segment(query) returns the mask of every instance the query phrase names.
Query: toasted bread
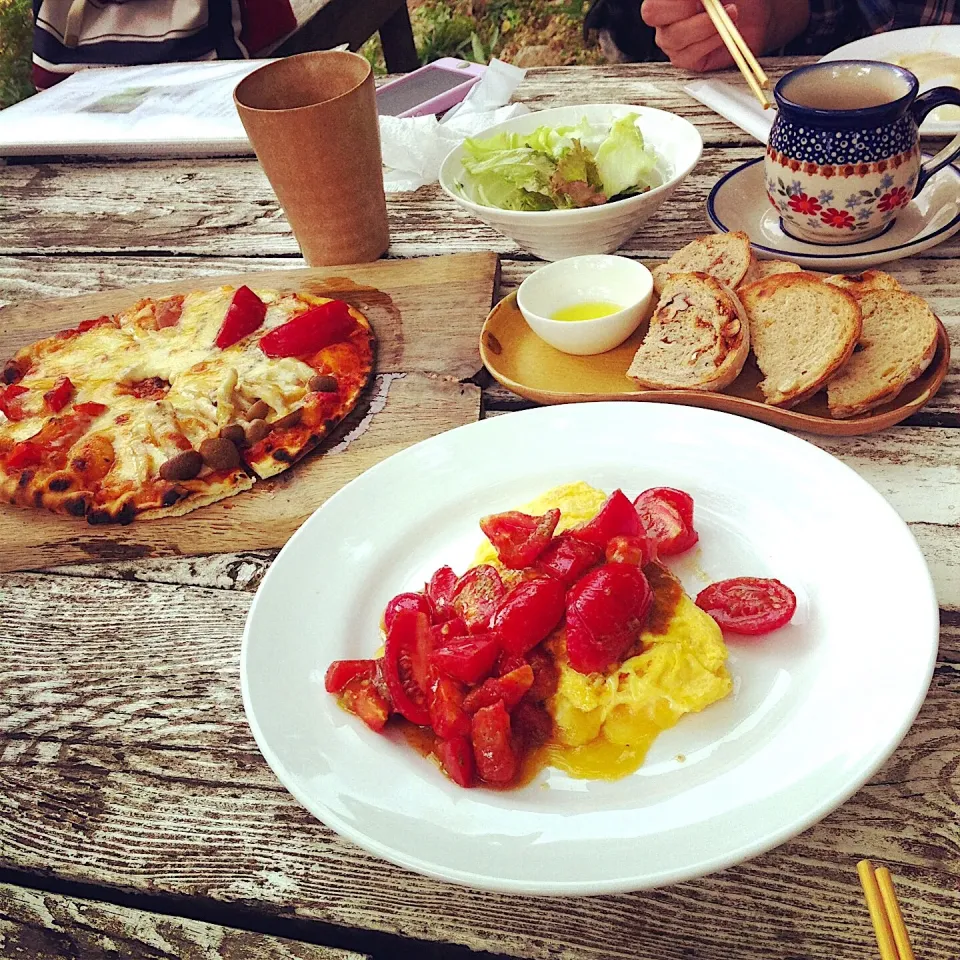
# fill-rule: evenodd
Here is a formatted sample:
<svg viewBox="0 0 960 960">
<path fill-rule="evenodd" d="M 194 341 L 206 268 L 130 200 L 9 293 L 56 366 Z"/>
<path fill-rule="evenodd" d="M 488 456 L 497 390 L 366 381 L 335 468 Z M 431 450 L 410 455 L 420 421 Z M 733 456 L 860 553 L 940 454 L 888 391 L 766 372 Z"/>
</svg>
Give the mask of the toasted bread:
<svg viewBox="0 0 960 960">
<path fill-rule="evenodd" d="M 667 280 L 659 303 L 650 321 L 649 329 L 628 370 L 628 375 L 644 387 L 666 389 L 693 389 L 715 391 L 728 386 L 739 374 L 749 353 L 749 335 L 747 319 L 739 300 L 730 288 L 716 278 L 700 272 L 673 273 Z"/>
<path fill-rule="evenodd" d="M 853 417 L 894 399 L 906 385 L 918 378 L 930 364 L 936 352 L 938 337 L 937 319 L 922 298 L 905 292 L 889 290 L 873 290 L 862 293 L 859 300 L 862 313 L 863 325 L 859 348 L 827 385 L 828 403 L 831 415 L 838 418 Z"/>
<path fill-rule="evenodd" d="M 885 272 L 874 270 L 867 270 L 860 274 L 834 275 L 823 277 L 823 281 L 846 290 L 858 299 L 868 291 L 877 290 L 894 290 L 898 291 L 903 289 L 897 280 Z"/>
<path fill-rule="evenodd" d="M 801 267 L 793 262 L 781 260 L 755 260 L 738 288 L 738 290 L 752 282 L 756 282 L 768 276 L 785 273 L 796 273 L 801 272 Z"/>
<path fill-rule="evenodd" d="M 741 231 L 700 237 L 680 249 L 665 263 L 653 269 L 654 287 L 658 294 L 662 292 L 668 276 L 674 273 L 689 272 L 701 272 L 716 277 L 732 289 L 736 289 L 744 280 L 755 260 L 748 236 Z"/>
<path fill-rule="evenodd" d="M 760 386 L 767 404 L 791 408 L 817 392 L 849 359 L 861 335 L 862 325 L 861 311 L 857 300 L 848 292 L 803 273 L 791 273 L 772 276 L 749 285 L 739 293 L 749 319 L 751 344 L 758 364 L 765 377 Z"/>
</svg>

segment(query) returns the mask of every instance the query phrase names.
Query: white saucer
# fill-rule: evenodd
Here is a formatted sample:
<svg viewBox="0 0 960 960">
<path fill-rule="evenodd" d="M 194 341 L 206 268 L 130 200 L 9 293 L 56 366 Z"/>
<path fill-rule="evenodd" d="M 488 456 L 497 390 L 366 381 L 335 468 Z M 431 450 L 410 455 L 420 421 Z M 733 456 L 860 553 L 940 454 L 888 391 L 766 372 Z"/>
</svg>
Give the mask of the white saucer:
<svg viewBox="0 0 960 960">
<path fill-rule="evenodd" d="M 909 28 L 868 36 L 844 45 L 823 57 L 820 62 L 850 59 L 868 59 L 903 65 L 917 74 L 922 92 L 939 85 L 960 86 L 960 24 Z M 944 136 L 960 133 L 960 107 L 946 106 L 933 111 L 920 127 L 923 135 Z M 922 59 L 918 63 L 915 58 L 934 53 L 955 58 L 952 62 L 945 59 L 936 65 L 925 64 Z"/>
<path fill-rule="evenodd" d="M 787 235 L 782 229 L 778 213 L 768 201 L 765 190 L 763 161 L 762 157 L 740 165 L 722 177 L 712 189 L 706 203 L 707 217 L 717 233 L 745 231 L 759 257 L 788 259 L 803 267 L 849 272 L 861 270 L 917 254 L 938 245 L 960 230 L 960 170 L 950 164 L 934 175 L 918 197 L 905 207 L 893 225 L 879 236 L 851 244 L 831 245 L 806 242 Z"/>
</svg>

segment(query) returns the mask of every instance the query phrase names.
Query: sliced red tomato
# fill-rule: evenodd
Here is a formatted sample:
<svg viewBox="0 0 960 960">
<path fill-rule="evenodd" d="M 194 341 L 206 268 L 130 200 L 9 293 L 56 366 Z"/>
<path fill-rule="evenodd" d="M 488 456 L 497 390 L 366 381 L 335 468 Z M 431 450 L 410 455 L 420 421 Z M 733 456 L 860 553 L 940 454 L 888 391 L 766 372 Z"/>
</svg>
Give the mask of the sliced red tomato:
<svg viewBox="0 0 960 960">
<path fill-rule="evenodd" d="M 602 548 L 564 532 L 553 539 L 534 565 L 537 570 L 560 581 L 564 586 L 569 587 L 576 583 L 589 569 L 603 561 L 603 552 Z"/>
<path fill-rule="evenodd" d="M 12 470 L 20 470 L 39 465 L 43 459 L 43 450 L 37 443 L 27 440 L 15 444 L 6 458 L 6 466 Z"/>
<path fill-rule="evenodd" d="M 462 618 L 471 632 L 484 632 L 489 630 L 492 618 L 504 594 L 504 586 L 497 570 L 489 564 L 482 564 L 469 570 L 458 580 L 454 589 L 452 602 L 456 611 Z"/>
<path fill-rule="evenodd" d="M 635 499 L 634 506 L 648 537 L 653 540 L 661 557 L 672 556 L 690 549 L 700 538 L 694 527 L 694 502 L 690 495 L 677 489 L 665 487 L 647 489 Z"/>
<path fill-rule="evenodd" d="M 111 325 L 118 326 L 113 317 L 106 315 L 101 315 L 100 317 L 83 321 L 75 328 L 78 333 L 83 333 L 100 326 Z"/>
<path fill-rule="evenodd" d="M 339 693 L 351 681 L 358 678 L 365 679 L 373 679 L 377 671 L 377 661 L 372 659 L 360 659 L 356 660 L 340 660 L 332 662 L 325 675 L 325 688 L 328 693 Z"/>
<path fill-rule="evenodd" d="M 636 511 L 622 491 L 617 489 L 607 499 L 596 516 L 584 524 L 569 531 L 572 536 L 594 544 L 602 549 L 613 536 L 634 536 L 642 531 Z"/>
<path fill-rule="evenodd" d="M 408 721 L 421 726 L 428 726 L 430 722 L 428 696 L 430 684 L 429 661 L 431 634 L 428 618 L 424 613 L 402 609 L 397 611 L 387 635 L 384 659 L 384 675 L 393 705 Z"/>
<path fill-rule="evenodd" d="M 656 543 L 642 532 L 635 536 L 617 536 L 608 541 L 605 553 L 606 561 L 632 564 L 641 567 L 650 562 L 658 559 Z"/>
<path fill-rule="evenodd" d="M 96 402 L 84 402 L 86 403 L 75 404 L 73 408 L 73 412 L 89 418 L 95 418 L 103 414 L 108 409 L 106 405 Z"/>
<path fill-rule="evenodd" d="M 0 410 L 10 421 L 19 421 L 23 419 L 24 413 L 21 398 L 29 392 L 27 388 L 16 383 L 0 388 Z"/>
<path fill-rule="evenodd" d="M 438 631 L 442 631 L 448 624 L 438 627 L 434 627 L 434 646 L 431 656 L 431 661 L 436 668 L 446 675 L 469 685 L 477 684 L 489 675 L 501 651 L 500 637 L 494 633 L 475 634 L 470 636 L 454 636 L 438 642 Z"/>
<path fill-rule="evenodd" d="M 556 692 L 559 676 L 553 657 L 541 648 L 531 651 L 526 655 L 534 675 L 534 681 L 527 695 L 527 700 L 538 702 L 544 701 L 550 697 Z"/>
<path fill-rule="evenodd" d="M 357 326 L 357 322 L 351 315 L 347 304 L 338 300 L 333 300 L 311 308 L 261 337 L 259 343 L 264 353 L 271 358 L 298 356 L 314 353 L 330 345 L 347 339 Z"/>
<path fill-rule="evenodd" d="M 476 776 L 476 767 L 474 758 L 473 747 L 467 736 L 460 736 L 439 741 L 436 746 L 437 755 L 447 776 L 454 782 L 463 787 L 470 787 L 474 785 Z"/>
<path fill-rule="evenodd" d="M 480 520 L 481 529 L 495 549 L 502 564 L 509 569 L 522 569 L 531 565 L 543 552 L 550 542 L 561 515 L 559 509 L 551 509 L 541 516 L 537 517 L 515 511 L 510 511 L 485 517 Z"/>
<path fill-rule="evenodd" d="M 460 736 L 468 736 L 470 732 L 470 719 L 463 707 L 464 691 L 460 684 L 448 677 L 440 676 L 432 684 L 429 696 L 429 712 L 431 725 L 438 736 L 445 739 Z"/>
<path fill-rule="evenodd" d="M 481 779 L 490 783 L 508 783 L 515 777 L 517 770 L 517 759 L 511 743 L 511 725 L 510 716 L 503 702 L 498 702 L 492 705 L 484 707 L 475 713 L 472 720 L 472 740 L 477 772 Z"/>
<path fill-rule="evenodd" d="M 74 390 L 74 386 L 69 378 L 65 376 L 57 377 L 57 379 L 52 389 L 44 393 L 44 400 L 49 409 L 54 412 L 59 412 L 66 406 L 73 394 Z"/>
<path fill-rule="evenodd" d="M 497 676 L 503 676 L 526 665 L 528 661 L 526 657 L 522 655 L 518 655 L 503 651 L 497 664 L 496 671 Z"/>
<path fill-rule="evenodd" d="M 566 637 L 567 657 L 572 668 L 582 673 L 602 672 L 621 660 L 638 636 L 652 603 L 653 595 L 647 579 L 637 566 L 620 563 L 610 563 L 588 573 L 572 588 L 567 597 L 566 620 Z"/>
<path fill-rule="evenodd" d="M 564 614 L 565 592 L 562 583 L 550 577 L 540 577 L 519 582 L 509 590 L 498 605 L 492 621 L 493 629 L 499 634 L 503 648 L 510 653 L 521 655 L 536 646 L 557 626 Z"/>
<path fill-rule="evenodd" d="M 433 608 L 433 617 L 435 622 L 448 620 L 459 615 L 453 605 L 453 598 L 458 578 L 450 566 L 444 566 L 435 571 L 425 589 Z"/>
<path fill-rule="evenodd" d="M 215 339 L 216 346 L 222 349 L 226 349 L 255 331 L 262 325 L 266 312 L 266 305 L 254 292 L 244 285 L 236 290 L 225 314 L 224 319 Z"/>
<path fill-rule="evenodd" d="M 389 702 L 379 693 L 372 679 L 357 677 L 347 683 L 340 694 L 339 701 L 343 707 L 360 718 L 368 727 L 376 732 L 381 732 L 390 716 Z"/>
<path fill-rule="evenodd" d="M 399 610 L 409 610 L 415 612 L 422 612 L 429 618 L 431 614 L 431 607 L 425 595 L 417 593 L 407 592 L 393 597 L 386 606 L 384 613 L 384 627 L 389 631 Z"/>
<path fill-rule="evenodd" d="M 463 705 L 465 711 L 472 714 L 501 700 L 508 710 L 513 709 L 531 688 L 534 682 L 534 671 L 528 663 L 524 665 L 500 677 L 486 679 L 484 683 L 470 691 L 464 698 Z"/>
<path fill-rule="evenodd" d="M 723 630 L 739 634 L 754 636 L 771 632 L 787 624 L 792 618 L 796 609 L 796 597 L 791 589 L 776 579 L 741 577 L 712 583 L 697 595 L 696 604 L 713 618 Z"/>
<path fill-rule="evenodd" d="M 536 704 L 525 699 L 516 708 L 511 714 L 511 723 L 513 732 L 527 749 L 533 749 L 545 743 L 551 738 L 553 731 L 553 720 L 549 713 L 544 706 Z"/>
</svg>

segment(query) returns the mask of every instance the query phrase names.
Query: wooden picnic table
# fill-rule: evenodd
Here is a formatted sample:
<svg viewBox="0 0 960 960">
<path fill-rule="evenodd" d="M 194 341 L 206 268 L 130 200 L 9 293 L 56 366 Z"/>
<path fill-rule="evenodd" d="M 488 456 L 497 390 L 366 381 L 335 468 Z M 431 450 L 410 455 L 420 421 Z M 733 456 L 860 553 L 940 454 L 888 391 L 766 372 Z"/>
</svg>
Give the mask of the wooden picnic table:
<svg viewBox="0 0 960 960">
<path fill-rule="evenodd" d="M 0 576 L 0 954 L 12 957 L 144 957 L 451 958 L 503 956 L 538 960 L 865 960 L 877 955 L 854 867 L 866 855 L 891 865 L 920 959 L 956 960 L 960 938 L 960 382 L 957 361 L 939 396 L 912 420 L 879 434 L 854 439 L 807 437 L 855 469 L 884 495 L 910 525 L 931 567 L 941 607 L 941 649 L 928 699 L 902 745 L 868 785 L 821 823 L 763 857 L 704 879 L 645 893 L 577 899 L 512 897 L 445 885 L 379 861 L 322 826 L 283 789 L 259 754 L 243 714 L 238 676 L 241 631 L 253 594 L 275 552 L 101 562 Z M 0 168 L 0 304 L 201 276 L 302 265 L 298 248 L 265 178 L 254 159 L 17 162 Z M 760 155 L 760 145 L 683 94 L 688 75 L 658 64 L 531 70 L 517 94 L 534 108 L 584 102 L 638 102 L 675 111 L 698 123 L 705 142 L 702 161 L 671 202 L 628 243 L 624 252 L 650 262 L 708 230 L 703 200 L 717 178 L 742 160 Z M 538 263 L 430 187 L 389 198 L 393 259 L 492 249 L 502 257 L 501 295 L 513 290 Z M 960 357 L 960 236 L 888 268 L 906 286 L 923 294 L 943 320 Z M 445 378 L 484 417 L 529 406 L 491 383 L 472 352 L 474 377 Z M 775 76 L 797 61 L 769 61 Z"/>
</svg>

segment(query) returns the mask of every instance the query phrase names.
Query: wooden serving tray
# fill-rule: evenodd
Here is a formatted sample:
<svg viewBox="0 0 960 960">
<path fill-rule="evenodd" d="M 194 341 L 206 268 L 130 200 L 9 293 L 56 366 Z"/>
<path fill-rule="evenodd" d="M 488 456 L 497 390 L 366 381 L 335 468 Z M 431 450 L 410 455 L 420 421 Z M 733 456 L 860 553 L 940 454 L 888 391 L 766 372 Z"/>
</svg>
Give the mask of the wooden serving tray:
<svg viewBox="0 0 960 960">
<path fill-rule="evenodd" d="M 715 409 L 748 417 L 780 427 L 833 436 L 868 434 L 896 424 L 922 408 L 938 391 L 948 371 L 951 346 L 945 329 L 938 319 L 938 346 L 933 360 L 922 376 L 907 387 L 892 401 L 856 418 L 836 419 L 829 415 L 824 390 L 791 410 L 765 404 L 758 385 L 763 377 L 751 354 L 739 377 L 722 392 L 644 389 L 625 375 L 647 329 L 646 322 L 623 344 L 605 353 L 592 356 L 574 356 L 558 351 L 533 333 L 517 307 L 515 294 L 510 294 L 492 310 L 481 330 L 480 356 L 488 370 L 503 386 L 520 396 L 542 404 L 616 400 L 668 402 Z"/>
<path fill-rule="evenodd" d="M 101 292 L 74 298 L 39 301 L 0 309 L 0 360 L 10 356 L 21 346 L 86 319 L 125 308 L 143 297 L 242 285 L 339 297 L 353 304 L 368 317 L 378 338 L 375 374 L 355 410 L 319 447 L 279 477 L 256 483 L 252 489 L 180 517 L 100 527 L 72 518 L 0 503 L 0 571 L 35 569 L 62 564 L 171 555 L 195 555 L 280 547 L 320 504 L 366 469 L 403 448 L 444 431 L 480 419 L 480 390 L 462 382 L 477 374 L 477 334 L 493 302 L 499 275 L 499 260 L 495 253 L 478 253 L 370 263 L 357 266 L 287 270 L 185 279 L 180 282 Z"/>
</svg>

